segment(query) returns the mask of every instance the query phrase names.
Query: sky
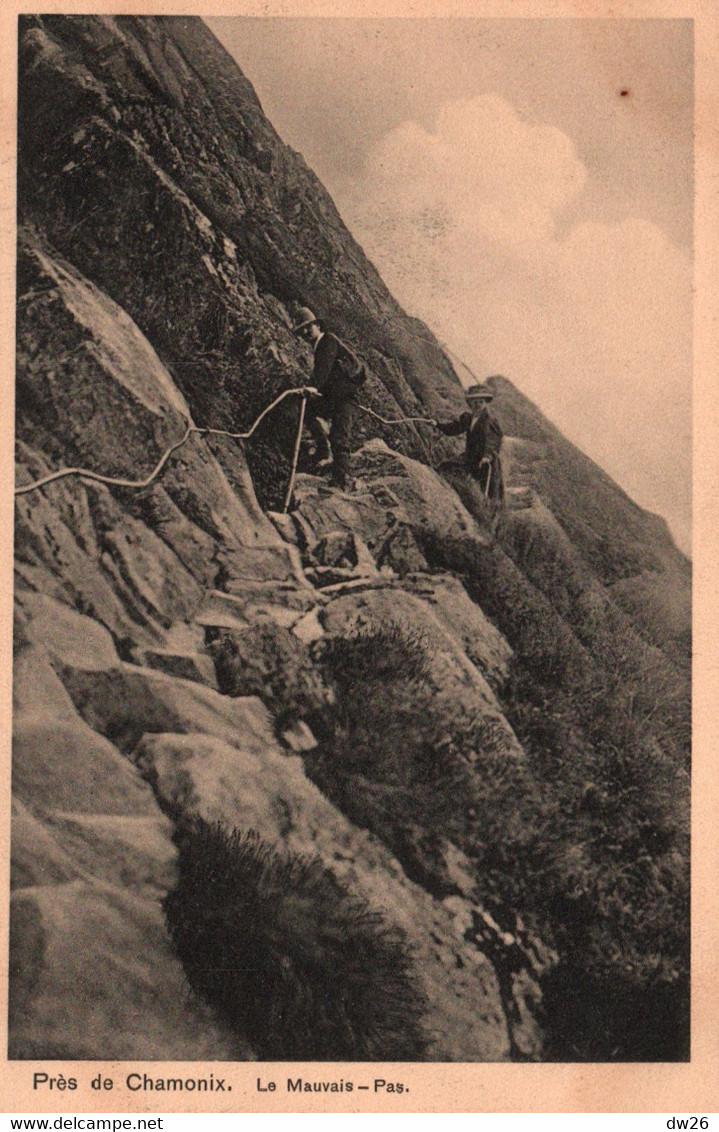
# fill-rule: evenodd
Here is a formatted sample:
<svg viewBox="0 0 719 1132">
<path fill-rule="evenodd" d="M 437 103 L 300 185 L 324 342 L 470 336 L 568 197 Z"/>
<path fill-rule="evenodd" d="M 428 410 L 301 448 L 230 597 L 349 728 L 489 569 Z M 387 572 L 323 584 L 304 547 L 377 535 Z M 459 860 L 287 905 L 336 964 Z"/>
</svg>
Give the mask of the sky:
<svg viewBox="0 0 719 1132">
<path fill-rule="evenodd" d="M 303 154 L 332 196 L 345 222 L 406 311 L 423 319 L 479 379 L 499 372 L 508 377 L 641 505 L 665 517 L 680 548 L 690 552 L 691 474 L 693 41 L 691 20 L 241 18 L 207 20 L 254 86 L 264 110 L 284 141 Z"/>
</svg>

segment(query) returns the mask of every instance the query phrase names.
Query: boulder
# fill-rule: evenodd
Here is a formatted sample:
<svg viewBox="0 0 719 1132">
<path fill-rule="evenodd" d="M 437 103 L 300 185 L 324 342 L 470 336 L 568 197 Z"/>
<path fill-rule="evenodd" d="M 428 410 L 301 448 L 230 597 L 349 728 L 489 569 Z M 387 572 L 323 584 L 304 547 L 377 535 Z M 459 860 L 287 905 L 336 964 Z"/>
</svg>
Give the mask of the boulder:
<svg viewBox="0 0 719 1132">
<path fill-rule="evenodd" d="M 269 579 L 287 580 L 301 584 L 301 565 L 297 549 L 283 539 L 259 506 L 242 448 L 235 439 L 193 435 L 169 466 L 163 480 L 164 489 L 186 519 L 213 539 L 215 546 L 215 561 L 227 579 L 263 581 Z"/>
<path fill-rule="evenodd" d="M 407 523 L 397 522 L 389 528 L 385 537 L 378 549 L 376 557 L 377 565 L 383 570 L 388 569 L 401 576 L 415 572 L 428 570 L 428 563 L 419 545 L 416 537 Z"/>
<path fill-rule="evenodd" d="M 90 726 L 105 735 L 111 736 L 122 751 L 130 752 L 145 732 L 170 732 L 207 734 L 224 740 L 232 746 L 257 753 L 275 745 L 269 714 L 257 697 L 229 698 L 199 684 L 128 664 L 122 664 L 103 672 L 66 668 L 62 670 L 63 680 L 79 712 Z"/>
<path fill-rule="evenodd" d="M 15 716 L 13 732 L 13 791 L 29 807 L 58 808 L 96 814 L 105 813 L 118 815 L 157 814 L 157 808 L 152 793 L 113 744 L 90 727 L 78 716 L 62 719 L 41 704 L 35 711 L 27 711 Z"/>
<path fill-rule="evenodd" d="M 358 471 L 375 499 L 375 506 L 378 510 L 385 492 L 389 490 L 398 501 L 401 509 L 396 516 L 408 522 L 412 530 L 436 539 L 474 537 L 484 544 L 491 538 L 487 532 L 480 532 L 474 519 L 462 504 L 453 488 L 430 467 L 392 449 L 382 440 L 374 439 L 367 442 L 355 455 Z"/>
<path fill-rule="evenodd" d="M 373 555 L 383 541 L 389 528 L 398 520 L 399 501 L 385 498 L 379 506 L 376 496 L 366 489 L 350 494 L 324 490 L 313 477 L 298 476 L 295 492 L 295 509 L 291 515 L 297 526 L 303 552 L 310 551 L 323 539 L 330 536 L 335 538 L 338 531 L 361 538 Z"/>
<path fill-rule="evenodd" d="M 504 637 L 476 603 L 472 601 L 460 580 L 450 575 L 431 575 L 423 574 L 413 576 L 404 583 L 405 588 L 428 604 L 445 629 L 459 642 L 471 661 L 485 677 L 493 688 L 500 688 L 507 678 L 513 651 Z"/>
<path fill-rule="evenodd" d="M 269 511 L 267 515 L 280 536 L 285 541 L 295 546 L 298 546 L 298 538 L 296 529 L 290 514 L 273 511 Z"/>
<path fill-rule="evenodd" d="M 346 568 L 360 575 L 374 575 L 378 572 L 374 560 L 363 540 L 354 532 L 342 530 L 335 530 L 322 537 L 309 552 L 310 561 L 317 567 L 333 567 Z"/>
<path fill-rule="evenodd" d="M 205 646 L 205 640 L 206 636 L 204 628 L 193 621 L 187 622 L 178 621 L 173 623 L 167 632 L 165 643 L 166 648 L 175 650 L 179 652 L 188 652 L 193 653 L 202 652 Z"/>
<path fill-rule="evenodd" d="M 324 636 L 324 629 L 319 619 L 317 610 L 311 610 L 292 626 L 292 633 L 304 644 L 308 645 L 320 639 Z"/>
<path fill-rule="evenodd" d="M 195 682 L 204 684 L 213 689 L 217 690 L 217 682 L 213 663 L 208 655 L 199 653 L 174 651 L 169 649 L 160 650 L 146 649 L 142 651 L 142 663 L 146 666 L 176 677 Z"/>
<path fill-rule="evenodd" d="M 21 318 L 18 323 L 17 378 L 30 405 L 42 406 L 42 421 L 58 436 L 62 437 L 69 463 L 79 463 L 103 474 L 137 477 L 150 470 L 168 446 L 181 437 L 190 417 L 189 408 L 150 344 L 127 313 L 64 259 L 51 253 L 30 230 L 23 230 L 19 236 L 19 270 L 26 292 L 34 292 L 33 319 Z M 41 340 L 36 328 L 43 327 Z"/>
<path fill-rule="evenodd" d="M 397 590 L 403 587 L 401 580 L 388 572 L 382 572 L 381 574 L 371 578 L 350 576 L 341 581 L 329 582 L 322 587 L 321 598 L 326 602 L 345 594 L 357 594 L 365 592 L 384 590 Z"/>
<path fill-rule="evenodd" d="M 291 727 L 283 729 L 281 733 L 282 740 L 292 751 L 298 754 L 316 749 L 318 743 L 309 727 L 305 722 L 300 720 Z"/>
<path fill-rule="evenodd" d="M 261 620 L 272 620 L 280 627 L 290 629 L 306 614 L 314 609 L 318 600 L 317 594 L 307 583 L 301 588 L 289 584 L 255 583 L 243 583 L 230 583 L 233 592 L 229 593 L 214 590 L 206 594 L 194 614 L 195 623 L 206 627 L 231 629 L 240 631 Z"/>
<path fill-rule="evenodd" d="M 461 719 L 477 721 L 481 718 L 491 728 L 494 746 L 509 756 L 524 759 L 524 753 L 486 678 L 467 656 L 461 636 L 452 628 L 451 618 L 439 616 L 427 601 L 403 590 L 384 588 L 339 596 L 322 610 L 320 617 L 327 634 L 348 637 L 398 625 L 421 642 L 425 649 L 428 663 L 427 680 L 436 692 L 437 711 L 445 713 L 448 721 L 456 726 Z M 498 633 L 492 628 L 485 636 L 485 652 L 489 657 L 497 646 Z M 481 633 L 485 624 L 483 619 L 475 617 L 473 624 L 476 632 Z"/>
<path fill-rule="evenodd" d="M 177 621 L 172 624 L 167 632 L 164 647 L 141 647 L 132 650 L 131 660 L 141 666 L 151 668 L 185 679 L 204 684 L 217 690 L 217 686 L 213 662 L 205 648 L 205 627 L 196 623 Z M 77 667 L 83 667 L 80 663 Z"/>
<path fill-rule="evenodd" d="M 171 948 L 158 903 L 125 893 L 112 886 L 77 880 L 65 884 L 18 889 L 12 896 L 10 928 L 10 1057 L 14 1059 L 111 1060 L 226 1060 L 253 1055 L 243 1042 L 223 1032 L 190 992 L 181 967 Z"/>
<path fill-rule="evenodd" d="M 21 648 L 15 656 L 13 678 L 13 716 L 16 720 L 22 716 L 44 712 L 47 716 L 63 721 L 73 721 L 77 719 L 77 713 L 72 700 L 52 665 L 46 652 L 38 646 Z"/>
<path fill-rule="evenodd" d="M 101 669 L 114 666 L 119 660 L 111 634 L 100 622 L 76 612 L 72 607 L 45 594 L 25 591 L 17 594 L 17 601 L 26 616 L 24 631 L 27 640 L 45 648 L 51 657 L 62 663 L 83 666 L 89 669 Z"/>
<path fill-rule="evenodd" d="M 260 580 L 237 577 L 228 582 L 226 595 L 235 599 L 235 603 L 248 606 L 254 609 L 265 605 L 280 606 L 300 612 L 305 612 L 313 606 L 316 600 L 312 587 L 302 575 L 299 579 L 275 580 L 270 575 Z M 217 600 L 219 591 L 213 591 L 212 597 Z"/>
<path fill-rule="evenodd" d="M 337 566 L 319 566 L 317 567 L 309 567 L 306 572 L 308 578 L 317 589 L 321 590 L 357 580 L 366 578 L 367 574 L 354 569 Z M 376 569 L 371 576 L 377 576 Z"/>
<path fill-rule="evenodd" d="M 149 734 L 144 736 L 134 752 L 137 767 L 151 784 L 162 805 L 177 814 L 198 814 L 209 821 L 218 820 L 241 829 L 255 829 L 269 842 L 283 841 L 289 848 L 306 851 L 320 840 L 329 848 L 332 829 L 343 828 L 343 820 L 305 776 L 300 757 L 284 755 L 276 744 L 269 744 L 261 751 L 226 742 L 213 735 Z"/>
<path fill-rule="evenodd" d="M 12 802 L 11 834 L 10 883 L 11 889 L 46 885 L 61 884 L 76 878 L 77 871 L 70 857 L 54 838 L 51 831 L 15 797 Z"/>
</svg>

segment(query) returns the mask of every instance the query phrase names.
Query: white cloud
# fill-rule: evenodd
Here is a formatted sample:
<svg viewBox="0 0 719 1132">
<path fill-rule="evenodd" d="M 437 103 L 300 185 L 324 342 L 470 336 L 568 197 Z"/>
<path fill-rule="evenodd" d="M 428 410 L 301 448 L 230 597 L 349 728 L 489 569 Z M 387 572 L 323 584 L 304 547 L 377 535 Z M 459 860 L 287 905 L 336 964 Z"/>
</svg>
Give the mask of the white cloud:
<svg viewBox="0 0 719 1132">
<path fill-rule="evenodd" d="M 522 121 L 510 105 L 494 95 L 444 104 L 431 134 L 411 121 L 388 133 L 369 156 L 362 178 L 337 194 L 343 214 L 397 297 L 411 312 L 420 316 L 480 375 L 504 372 L 545 411 L 558 426 L 621 483 L 639 503 L 666 516 L 682 546 L 689 547 L 690 482 L 691 261 L 657 226 L 636 217 L 617 224 L 581 223 L 559 239 L 556 226 L 562 209 L 578 196 L 587 178 L 570 139 L 555 128 Z"/>
<path fill-rule="evenodd" d="M 444 104 L 438 114 L 435 131 L 430 134 L 415 122 L 406 122 L 386 134 L 367 158 L 363 185 L 371 188 L 375 206 L 418 220 L 424 215 L 435 215 L 459 230 L 464 227 L 513 243 L 552 235 L 555 213 L 576 196 L 586 181 L 586 170 L 577 157 L 570 139 L 554 127 L 524 123 L 508 103 L 494 95 L 483 95 L 471 100 L 460 100 Z"/>
</svg>

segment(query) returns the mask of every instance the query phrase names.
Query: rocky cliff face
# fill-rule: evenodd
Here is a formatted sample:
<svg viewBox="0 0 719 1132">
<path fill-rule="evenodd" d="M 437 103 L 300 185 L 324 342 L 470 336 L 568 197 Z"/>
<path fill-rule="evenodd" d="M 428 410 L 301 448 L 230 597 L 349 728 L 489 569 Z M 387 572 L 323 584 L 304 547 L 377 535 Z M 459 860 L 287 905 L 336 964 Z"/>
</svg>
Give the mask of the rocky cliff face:
<svg viewBox="0 0 719 1132">
<path fill-rule="evenodd" d="M 682 1057 L 686 1049 L 689 568 L 658 521 L 642 512 L 503 378 L 494 378 L 509 486 L 507 510 L 493 515 L 468 481 L 434 470 L 453 449 L 423 425 L 386 426 L 360 412 L 354 447 L 355 491 L 343 494 L 300 472 L 290 514 L 280 514 L 296 426 L 297 402 L 287 398 L 247 442 L 192 433 L 149 486 L 140 489 L 73 476 L 17 497 L 10 1057 L 241 1059 L 268 1056 L 326 1057 L 323 1025 L 342 1055 L 465 1060 Z M 308 351 L 290 332 L 295 304 L 309 305 L 355 345 L 370 373 L 362 403 L 385 417 L 449 415 L 464 403 L 454 372 L 429 330 L 400 311 L 309 168 L 276 137 L 249 84 L 200 20 L 180 18 L 48 17 L 21 18 L 17 363 L 17 483 L 24 484 L 57 468 L 79 466 L 123 480 L 142 480 L 189 425 L 242 432 L 282 389 L 303 384 L 311 366 Z M 267 1033 L 251 1024 L 252 987 L 207 987 L 163 912 L 186 870 L 196 820 L 260 836 L 266 864 L 236 881 L 262 890 L 269 970 L 282 972 L 277 1009 L 291 1020 Z M 410 964 L 406 1036 L 381 1034 L 331 980 L 320 1011 L 317 970 L 341 970 L 368 925 Z M 325 880 L 296 871 L 270 901 L 272 854 L 313 859 Z M 212 949 L 219 913 L 193 907 L 203 947 Z M 328 884 L 339 902 L 336 939 L 322 921 Z M 235 963 L 257 929 L 243 903 Z"/>
</svg>

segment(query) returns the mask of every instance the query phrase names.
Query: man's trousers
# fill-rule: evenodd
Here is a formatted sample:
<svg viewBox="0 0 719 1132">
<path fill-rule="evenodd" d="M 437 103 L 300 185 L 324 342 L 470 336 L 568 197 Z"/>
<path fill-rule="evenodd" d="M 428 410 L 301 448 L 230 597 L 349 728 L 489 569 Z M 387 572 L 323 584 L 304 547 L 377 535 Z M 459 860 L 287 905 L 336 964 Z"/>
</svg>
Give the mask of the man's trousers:
<svg viewBox="0 0 719 1132">
<path fill-rule="evenodd" d="M 332 482 L 340 488 L 345 488 L 350 473 L 352 432 L 352 427 L 355 403 L 351 398 L 330 402 L 324 398 L 318 401 L 308 400 L 306 410 L 305 423 L 316 444 L 316 460 L 322 460 L 332 456 Z M 320 419 L 330 420 L 329 439 Z"/>
</svg>

